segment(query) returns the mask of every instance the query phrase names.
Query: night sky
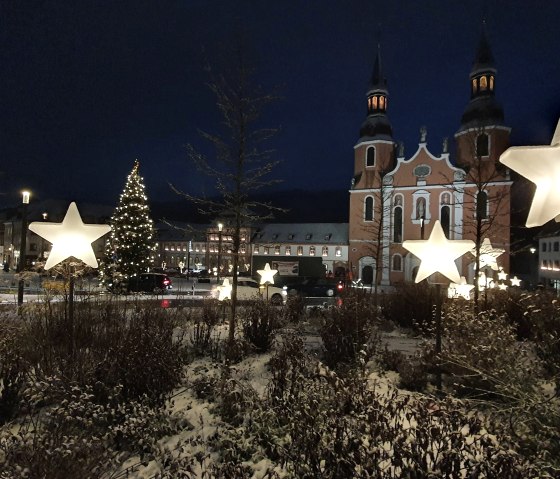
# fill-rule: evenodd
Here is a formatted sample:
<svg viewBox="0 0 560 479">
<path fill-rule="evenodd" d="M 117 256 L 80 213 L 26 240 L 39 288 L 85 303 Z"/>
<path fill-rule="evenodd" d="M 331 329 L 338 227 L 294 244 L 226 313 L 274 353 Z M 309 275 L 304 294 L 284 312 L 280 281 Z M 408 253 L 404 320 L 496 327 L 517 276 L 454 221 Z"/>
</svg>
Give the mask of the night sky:
<svg viewBox="0 0 560 479">
<path fill-rule="evenodd" d="M 365 112 L 365 94 L 379 38 L 389 90 L 389 114 L 396 141 L 404 141 L 407 158 L 416 150 L 421 125 L 428 128 L 428 149 L 439 155 L 443 136 L 453 137 L 469 97 L 469 74 L 484 17 L 498 72 L 495 92 L 504 107 L 506 122 L 512 129 L 512 144 L 549 144 L 560 113 L 560 53 L 559 49 L 560 1 L 476 0 L 467 2 L 435 0 L 419 1 L 325 0 L 317 1 L 109 0 L 49 1 L 0 0 L 0 207 L 18 203 L 21 188 L 30 188 L 36 196 L 115 204 L 135 159 L 139 158 L 150 201 L 175 199 L 167 185 L 170 180 L 189 191 L 210 191 L 211 182 L 193 170 L 186 157 L 184 144 L 205 145 L 196 130 L 215 131 L 219 120 L 203 67 L 205 57 L 213 64 L 238 31 L 244 31 L 258 65 L 258 80 L 265 89 L 278 91 L 282 97 L 264 117 L 268 125 L 282 128 L 271 144 L 276 150 L 275 159 L 283 161 L 276 174 L 285 180 L 282 189 L 348 189 L 353 172 L 353 150 Z"/>
</svg>

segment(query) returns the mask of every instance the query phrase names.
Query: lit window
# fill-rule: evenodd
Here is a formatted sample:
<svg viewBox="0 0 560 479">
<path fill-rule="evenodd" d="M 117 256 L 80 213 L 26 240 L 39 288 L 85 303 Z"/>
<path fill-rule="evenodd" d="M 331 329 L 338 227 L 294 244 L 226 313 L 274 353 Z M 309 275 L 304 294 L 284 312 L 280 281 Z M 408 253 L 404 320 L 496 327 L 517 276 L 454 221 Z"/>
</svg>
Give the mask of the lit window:
<svg viewBox="0 0 560 479">
<path fill-rule="evenodd" d="M 342 255 L 342 251 L 341 247 L 336 247 L 335 250 L 335 256 L 337 257 L 341 257 Z"/>
<path fill-rule="evenodd" d="M 299 256 L 303 255 L 303 246 L 298 246 L 297 249 L 297 255 Z"/>
<path fill-rule="evenodd" d="M 310 246 L 309 249 L 309 256 L 315 256 L 316 251 L 315 246 Z"/>
<path fill-rule="evenodd" d="M 328 251 L 328 246 L 323 246 L 322 249 L 322 256 L 328 256 L 329 252 Z"/>
<path fill-rule="evenodd" d="M 269 246 L 264 246 L 264 254 L 266 255 L 270 254 L 270 250 Z"/>
<path fill-rule="evenodd" d="M 485 91 L 487 88 L 487 79 L 485 76 L 481 76 L 483 77 L 480 77 L 480 87 L 481 91 Z"/>
<path fill-rule="evenodd" d="M 476 93 L 477 86 L 477 82 L 475 78 L 473 78 L 472 81 L 472 92 L 473 94 Z"/>
<path fill-rule="evenodd" d="M 378 102 L 378 98 L 379 97 L 375 96 L 373 98 L 373 108 L 376 109 L 377 109 Z"/>
<path fill-rule="evenodd" d="M 291 246 L 286 246 L 285 249 L 285 255 L 289 256 L 290 254 L 291 256 Z"/>
<path fill-rule="evenodd" d="M 385 110 L 385 97 L 381 96 L 379 98 L 379 108 L 383 110 L 384 108 Z"/>
<path fill-rule="evenodd" d="M 490 76 L 489 79 L 489 90 L 492 91 L 494 90 L 494 76 Z"/>
<path fill-rule="evenodd" d="M 280 255 L 280 246 L 278 245 L 277 244 L 274 248 L 274 254 L 276 255 Z"/>
<path fill-rule="evenodd" d="M 260 252 L 260 245 L 255 245 L 254 248 L 254 252 L 255 254 L 259 254 Z"/>
<path fill-rule="evenodd" d="M 240 247 L 240 252 L 244 254 L 245 252 L 246 254 L 246 244 L 244 243 L 245 244 L 241 244 Z"/>
</svg>

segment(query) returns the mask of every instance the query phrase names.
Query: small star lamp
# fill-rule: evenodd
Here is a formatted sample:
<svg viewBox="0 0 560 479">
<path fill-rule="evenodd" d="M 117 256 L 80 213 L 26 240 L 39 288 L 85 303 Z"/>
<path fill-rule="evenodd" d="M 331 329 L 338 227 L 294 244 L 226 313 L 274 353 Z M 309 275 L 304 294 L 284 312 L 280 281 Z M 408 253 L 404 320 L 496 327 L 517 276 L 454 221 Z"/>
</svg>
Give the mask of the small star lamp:
<svg viewBox="0 0 560 479">
<path fill-rule="evenodd" d="M 448 240 L 445 235 L 438 219 L 434 225 L 432 231 L 428 240 L 407 240 L 403 242 L 403 247 L 419 258 L 421 262 L 415 281 L 417 283 L 428 277 L 434 273 L 440 273 L 454 283 L 460 283 L 460 276 L 456 265 L 455 260 L 474 247 L 474 242 L 470 240 Z"/>
<path fill-rule="evenodd" d="M 506 251 L 501 248 L 497 248 L 493 247 L 489 239 L 490 238 L 485 238 L 482 243 L 480 247 L 479 265 L 481 269 L 486 266 L 490 267 L 493 270 L 498 271 L 499 267 L 497 263 L 497 258 Z M 470 252 L 476 257 L 476 250 L 474 247 Z"/>
<path fill-rule="evenodd" d="M 274 284 L 274 277 L 277 273 L 278 271 L 274 269 L 271 269 L 269 263 L 266 263 L 264 269 L 262 270 L 257 270 L 257 273 L 261 276 L 260 283 L 261 285 L 268 284 Z"/>
<path fill-rule="evenodd" d="M 521 282 L 521 279 L 517 278 L 517 276 L 512 277 L 514 278 L 510 278 L 510 282 L 512 287 L 519 287 Z"/>
<path fill-rule="evenodd" d="M 92 247 L 92 243 L 102 236 L 110 232 L 111 228 L 109 225 L 89 224 L 84 224 L 75 202 L 71 202 L 62 223 L 40 222 L 33 222 L 29 225 L 29 229 L 46 240 L 52 243 L 52 248 L 44 268 L 47 270 L 68 258 L 73 257 L 82 261 L 93 268 L 98 268 L 98 263 Z"/>
<path fill-rule="evenodd" d="M 508 276 L 506 272 L 502 270 L 504 269 L 500 267 L 500 269 L 498 273 L 498 279 L 499 281 L 503 281 L 507 280 L 507 276 Z"/>
<path fill-rule="evenodd" d="M 559 120 L 550 146 L 531 146 L 509 147 L 500 157 L 500 162 L 525 177 L 536 185 L 536 189 L 526 223 L 526 227 L 533 227 L 540 226 L 553 219 L 560 222 L 560 120 Z"/>
<path fill-rule="evenodd" d="M 218 293 L 218 299 L 219 301 L 223 301 L 227 299 L 231 299 L 232 286 L 230 283 L 228 278 L 223 279 L 223 284 L 217 287 Z"/>
</svg>

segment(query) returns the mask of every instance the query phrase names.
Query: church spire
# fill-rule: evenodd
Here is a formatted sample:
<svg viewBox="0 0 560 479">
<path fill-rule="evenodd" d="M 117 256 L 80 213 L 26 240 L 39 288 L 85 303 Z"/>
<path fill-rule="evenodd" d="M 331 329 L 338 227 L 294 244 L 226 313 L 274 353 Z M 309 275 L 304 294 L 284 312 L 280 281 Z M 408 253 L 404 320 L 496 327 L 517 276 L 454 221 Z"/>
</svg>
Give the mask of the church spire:
<svg viewBox="0 0 560 479">
<path fill-rule="evenodd" d="M 461 130 L 476 127 L 492 125 L 502 125 L 504 118 L 503 110 L 501 106 L 495 98 L 495 83 L 497 70 L 495 64 L 494 59 L 487 36 L 485 22 L 483 22 L 481 34 L 469 77 L 470 77 L 470 101 L 465 110 L 461 120 Z"/>
<path fill-rule="evenodd" d="M 367 117 L 360 130 L 360 137 L 368 139 L 383 139 L 392 140 L 392 128 L 386 113 L 388 96 L 387 82 L 382 70 L 381 53 L 380 45 L 378 44 L 372 75 L 366 95 L 367 101 Z"/>
</svg>

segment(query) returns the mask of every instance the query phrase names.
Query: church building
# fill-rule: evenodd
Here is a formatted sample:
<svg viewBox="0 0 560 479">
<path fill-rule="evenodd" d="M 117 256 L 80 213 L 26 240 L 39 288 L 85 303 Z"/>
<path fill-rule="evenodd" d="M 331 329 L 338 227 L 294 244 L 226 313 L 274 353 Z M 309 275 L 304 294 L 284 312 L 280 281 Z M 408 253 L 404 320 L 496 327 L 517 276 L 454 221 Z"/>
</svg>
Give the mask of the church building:
<svg viewBox="0 0 560 479">
<path fill-rule="evenodd" d="M 366 95 L 367 115 L 360 129 L 360 137 L 354 148 L 354 174 L 350 191 L 349 234 L 349 266 L 353 279 L 360 279 L 366 284 L 391 285 L 414 280 L 420 261 L 402 246 L 403 240 L 428 239 L 436 219 L 440 221 L 448 239 L 470 239 L 479 243 L 488 237 L 493 247 L 506 250 L 498 258 L 498 264 L 509 273 L 510 217 L 510 195 L 511 183 L 508 170 L 499 163 L 499 155 L 509 147 L 510 128 L 505 125 L 503 110 L 495 96 L 497 71 L 487 38 L 483 31 L 472 67 L 469 80 L 470 99 L 462 115 L 459 128 L 454 135 L 456 154 L 451 159 L 447 139 L 443 139 L 442 153 L 437 155 L 427 149 L 427 130 L 422 127 L 417 148 L 410 158 L 405 158 L 403 146 L 396 143 L 388 113 L 389 90 L 383 73 L 379 48 L 375 61 L 372 78 Z M 475 256 L 469 253 L 456 262 L 460 273 L 473 283 Z"/>
</svg>

